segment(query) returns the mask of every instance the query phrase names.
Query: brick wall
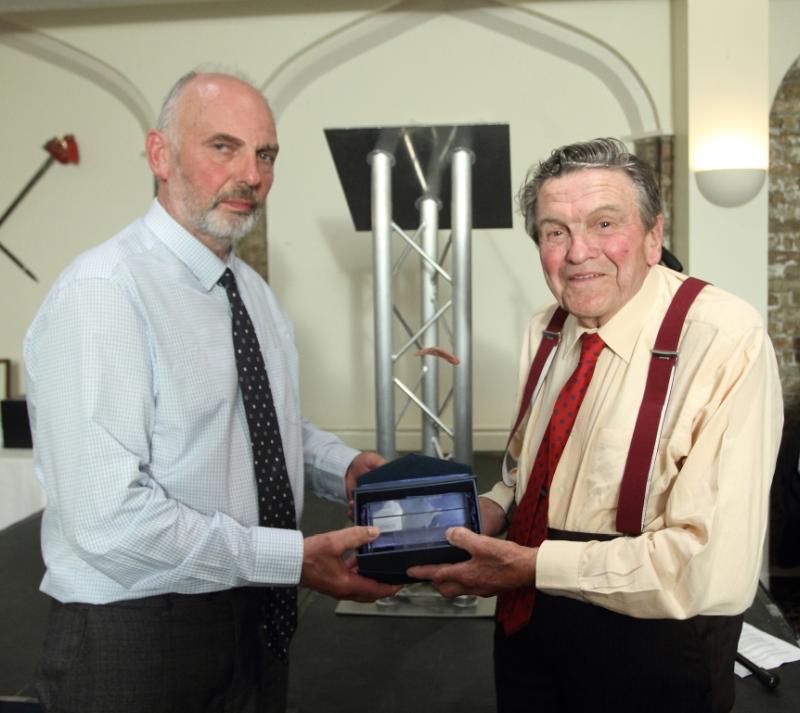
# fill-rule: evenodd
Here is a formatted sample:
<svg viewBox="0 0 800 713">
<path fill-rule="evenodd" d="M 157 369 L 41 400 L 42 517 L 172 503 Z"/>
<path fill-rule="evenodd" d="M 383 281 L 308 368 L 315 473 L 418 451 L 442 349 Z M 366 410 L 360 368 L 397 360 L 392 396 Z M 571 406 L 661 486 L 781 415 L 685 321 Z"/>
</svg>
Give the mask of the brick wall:
<svg viewBox="0 0 800 713">
<path fill-rule="evenodd" d="M 663 135 L 659 136 L 652 136 L 636 140 L 634 144 L 634 152 L 640 158 L 650 164 L 654 171 L 662 197 L 662 207 L 665 219 L 664 230 L 664 247 L 671 248 L 671 238 L 673 203 L 674 137 L 670 135 Z"/>
<path fill-rule="evenodd" d="M 770 115 L 769 223 L 769 278 L 768 327 L 777 355 L 787 413 L 798 416 L 800 411 L 800 58 L 786 74 L 776 96 Z"/>
<path fill-rule="evenodd" d="M 267 243 L 266 236 L 267 232 L 266 217 L 266 208 L 259 220 L 251 231 L 240 241 L 236 247 L 236 253 L 238 257 L 248 264 L 261 275 L 264 280 L 268 281 Z"/>
</svg>

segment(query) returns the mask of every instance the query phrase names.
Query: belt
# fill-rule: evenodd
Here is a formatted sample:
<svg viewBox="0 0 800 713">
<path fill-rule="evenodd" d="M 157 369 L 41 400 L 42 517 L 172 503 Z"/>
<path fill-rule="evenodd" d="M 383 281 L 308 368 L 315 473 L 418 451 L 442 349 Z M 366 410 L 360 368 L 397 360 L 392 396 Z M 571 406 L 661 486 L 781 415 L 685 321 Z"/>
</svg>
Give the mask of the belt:
<svg viewBox="0 0 800 713">
<path fill-rule="evenodd" d="M 624 536 L 616 533 L 590 533 L 570 531 L 548 528 L 547 539 L 554 540 L 561 540 L 586 542 L 595 540 L 600 541 L 612 540 L 622 536 Z"/>
<path fill-rule="evenodd" d="M 109 607 L 136 608 L 156 608 L 167 609 L 186 608 L 211 604 L 223 604 L 242 599 L 259 591 L 259 588 L 251 587 L 240 587 L 204 593 L 167 593 L 138 598 L 121 600 L 110 602 L 100 606 Z"/>
</svg>

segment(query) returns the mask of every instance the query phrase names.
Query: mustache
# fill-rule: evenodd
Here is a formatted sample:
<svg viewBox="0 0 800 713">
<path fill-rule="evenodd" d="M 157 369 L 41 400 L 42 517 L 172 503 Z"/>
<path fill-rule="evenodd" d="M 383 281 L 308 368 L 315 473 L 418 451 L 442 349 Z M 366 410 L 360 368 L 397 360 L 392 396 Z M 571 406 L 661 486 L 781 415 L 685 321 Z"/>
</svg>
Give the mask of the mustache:
<svg viewBox="0 0 800 713">
<path fill-rule="evenodd" d="M 215 198 L 212 208 L 216 208 L 221 203 L 228 200 L 243 200 L 249 202 L 255 207 L 257 202 L 256 195 L 254 190 L 245 186 L 234 189 L 218 194 Z"/>
</svg>

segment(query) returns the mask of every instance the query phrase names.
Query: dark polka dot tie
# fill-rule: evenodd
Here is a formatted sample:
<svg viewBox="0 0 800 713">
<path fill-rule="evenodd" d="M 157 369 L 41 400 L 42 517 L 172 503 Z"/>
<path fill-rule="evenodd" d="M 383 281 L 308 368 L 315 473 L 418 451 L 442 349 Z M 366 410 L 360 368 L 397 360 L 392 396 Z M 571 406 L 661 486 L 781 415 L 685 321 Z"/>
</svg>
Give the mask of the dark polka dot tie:
<svg viewBox="0 0 800 713">
<path fill-rule="evenodd" d="M 238 291 L 234 274 L 227 268 L 218 283 L 226 289 L 232 312 L 232 335 L 240 389 L 244 403 L 247 422 L 250 434 L 257 494 L 260 526 L 287 529 L 296 529 L 294 501 L 289 481 L 274 402 L 260 346 L 251 320 Z M 265 588 L 265 617 L 262 624 L 268 646 L 279 659 L 286 661 L 288 656 L 288 645 L 296 628 L 297 614 L 297 590 L 293 587 Z"/>
<path fill-rule="evenodd" d="M 548 496 L 553 476 L 567 441 L 571 433 L 577 414 L 587 390 L 604 343 L 597 333 L 582 335 L 581 352 L 578 366 L 562 388 L 555 402 L 553 411 L 535 459 L 526 490 L 514 514 L 506 539 L 530 547 L 537 547 L 546 539 L 548 523 Z M 508 635 L 520 629 L 529 622 L 534 606 L 535 588 L 532 586 L 502 593 L 498 598 L 497 619 Z"/>
</svg>

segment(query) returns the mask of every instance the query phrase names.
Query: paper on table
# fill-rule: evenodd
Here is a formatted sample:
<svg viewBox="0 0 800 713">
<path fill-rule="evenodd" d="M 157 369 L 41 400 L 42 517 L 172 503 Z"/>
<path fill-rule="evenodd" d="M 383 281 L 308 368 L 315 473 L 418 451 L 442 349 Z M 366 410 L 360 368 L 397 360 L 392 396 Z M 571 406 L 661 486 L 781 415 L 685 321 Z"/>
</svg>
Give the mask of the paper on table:
<svg viewBox="0 0 800 713">
<path fill-rule="evenodd" d="M 773 669 L 784 663 L 800 660 L 800 647 L 766 633 L 744 622 L 738 645 L 738 653 L 762 668 Z M 734 673 L 740 677 L 750 676 L 750 671 L 738 663 L 734 665 Z"/>
</svg>

